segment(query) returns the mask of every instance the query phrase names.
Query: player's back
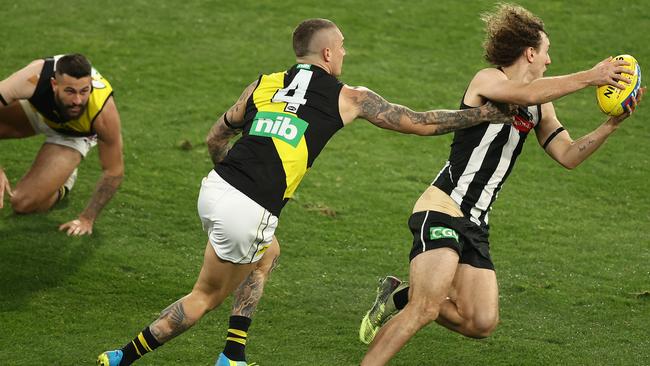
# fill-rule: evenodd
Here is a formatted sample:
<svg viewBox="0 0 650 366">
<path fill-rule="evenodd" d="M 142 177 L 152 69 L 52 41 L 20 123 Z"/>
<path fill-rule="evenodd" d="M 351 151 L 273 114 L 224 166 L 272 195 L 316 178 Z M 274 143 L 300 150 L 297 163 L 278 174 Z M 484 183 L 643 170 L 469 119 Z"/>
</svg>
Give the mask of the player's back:
<svg viewBox="0 0 650 366">
<path fill-rule="evenodd" d="M 247 102 L 243 128 L 242 137 L 236 142 L 222 162 L 215 167 L 217 174 L 278 217 L 284 205 L 292 196 L 303 177 L 329 140 L 343 125 L 340 115 L 338 103 L 342 83 L 319 67 L 307 64 L 298 64 L 285 71 L 261 76 L 257 86 Z"/>
</svg>

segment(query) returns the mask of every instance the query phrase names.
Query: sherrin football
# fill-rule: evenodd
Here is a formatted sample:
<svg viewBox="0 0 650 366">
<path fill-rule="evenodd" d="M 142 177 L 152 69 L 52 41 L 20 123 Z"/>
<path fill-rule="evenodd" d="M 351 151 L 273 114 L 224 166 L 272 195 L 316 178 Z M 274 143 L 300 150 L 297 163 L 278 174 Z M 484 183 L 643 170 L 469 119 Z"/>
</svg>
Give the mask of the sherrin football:
<svg viewBox="0 0 650 366">
<path fill-rule="evenodd" d="M 632 104 L 632 97 L 636 97 L 641 84 L 641 69 L 636 59 L 630 55 L 620 55 L 613 58 L 612 61 L 619 60 L 624 60 L 631 64 L 625 67 L 631 70 L 630 74 L 624 73 L 623 75 L 631 80 L 631 84 L 621 83 L 626 89 L 620 89 L 610 85 L 601 86 L 597 88 L 597 100 L 601 111 L 610 116 L 618 116 L 622 114 L 626 111 L 625 106 Z"/>
</svg>

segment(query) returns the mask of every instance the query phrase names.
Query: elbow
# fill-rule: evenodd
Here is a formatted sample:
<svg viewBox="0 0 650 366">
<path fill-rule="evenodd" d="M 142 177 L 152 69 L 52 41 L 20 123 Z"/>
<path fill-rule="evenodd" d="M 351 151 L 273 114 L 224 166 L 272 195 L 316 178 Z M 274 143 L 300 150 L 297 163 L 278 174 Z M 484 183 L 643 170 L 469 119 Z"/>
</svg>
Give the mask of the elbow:
<svg viewBox="0 0 650 366">
<path fill-rule="evenodd" d="M 431 136 L 440 135 L 441 133 L 436 129 L 431 129 L 429 130 L 418 130 L 410 132 L 412 134 L 419 136 Z"/>
<path fill-rule="evenodd" d="M 414 128 L 404 131 L 403 132 L 407 134 L 411 134 L 419 136 L 430 136 L 441 135 L 445 133 L 446 132 L 434 125 L 430 125 L 426 126 L 422 126 L 419 128 Z"/>
<path fill-rule="evenodd" d="M 564 168 L 568 170 L 572 170 L 576 168 L 580 163 L 575 161 L 560 161 L 560 163 Z"/>
<path fill-rule="evenodd" d="M 124 177 L 124 168 L 125 167 L 121 166 L 120 167 L 116 167 L 111 169 L 108 169 L 104 171 L 104 175 L 105 177 L 109 177 L 113 182 L 121 183 Z"/>
</svg>

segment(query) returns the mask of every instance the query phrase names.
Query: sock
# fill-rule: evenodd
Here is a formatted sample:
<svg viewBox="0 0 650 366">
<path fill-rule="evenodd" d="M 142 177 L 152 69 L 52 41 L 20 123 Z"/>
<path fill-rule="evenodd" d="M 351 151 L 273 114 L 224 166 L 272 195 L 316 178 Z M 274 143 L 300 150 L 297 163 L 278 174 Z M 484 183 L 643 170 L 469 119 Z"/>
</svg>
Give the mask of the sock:
<svg viewBox="0 0 650 366">
<path fill-rule="evenodd" d="M 398 310 L 402 310 L 408 302 L 408 295 L 409 287 L 406 287 L 393 294 L 393 301 L 395 305 Z"/>
<path fill-rule="evenodd" d="M 252 320 L 251 318 L 240 316 L 231 316 L 229 320 L 229 327 L 225 347 L 223 352 L 226 357 L 234 361 L 245 361 L 245 347 L 247 339 L 247 332 Z"/>
<path fill-rule="evenodd" d="M 145 354 L 154 350 L 161 345 L 150 332 L 149 327 L 147 327 L 135 337 L 135 338 L 121 349 L 123 353 L 123 358 L 119 365 L 122 366 L 126 366 L 130 365 Z"/>
<path fill-rule="evenodd" d="M 61 186 L 58 191 L 58 194 L 56 202 L 60 202 L 68 193 L 69 191 L 67 187 Z"/>
</svg>

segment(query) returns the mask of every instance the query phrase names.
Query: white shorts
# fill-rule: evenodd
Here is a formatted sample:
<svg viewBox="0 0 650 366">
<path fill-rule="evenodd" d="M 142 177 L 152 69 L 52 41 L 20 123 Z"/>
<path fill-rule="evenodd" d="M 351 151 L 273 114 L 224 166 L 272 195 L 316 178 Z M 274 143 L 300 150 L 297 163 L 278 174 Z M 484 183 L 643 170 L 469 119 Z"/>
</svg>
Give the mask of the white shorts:
<svg viewBox="0 0 650 366">
<path fill-rule="evenodd" d="M 97 144 L 97 140 L 96 135 L 79 137 L 64 135 L 52 129 L 44 122 L 43 117 L 31 104 L 28 100 L 21 99 L 19 102 L 24 112 L 31 124 L 36 134 L 44 134 L 46 137 L 45 143 L 49 143 L 69 147 L 77 151 L 85 158 L 90 149 Z"/>
<path fill-rule="evenodd" d="M 232 186 L 213 170 L 203 179 L 198 199 L 198 212 L 204 229 L 208 234 L 208 238 L 218 257 L 226 261 L 239 264 L 252 263 L 261 259 L 265 251 L 270 245 L 278 222 L 278 218 L 247 196 Z"/>
</svg>

